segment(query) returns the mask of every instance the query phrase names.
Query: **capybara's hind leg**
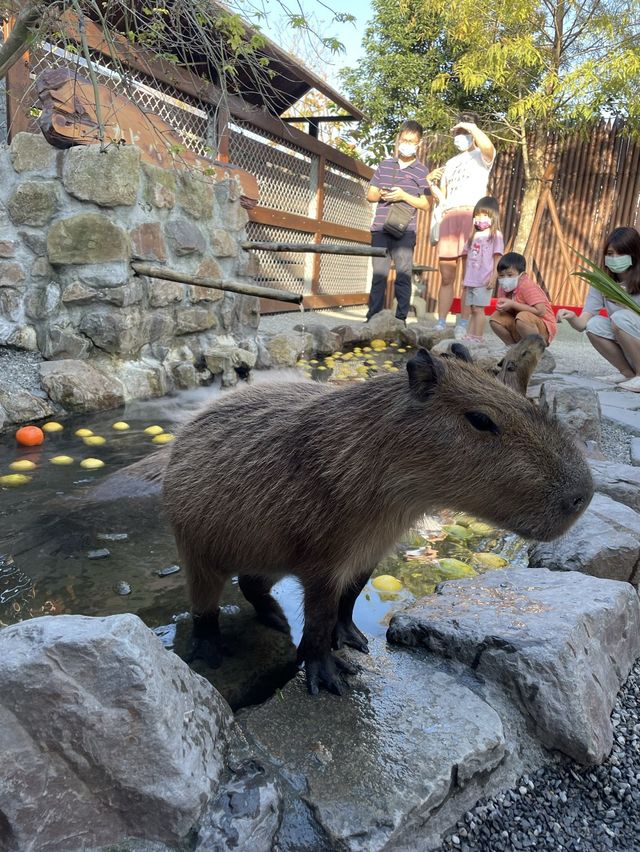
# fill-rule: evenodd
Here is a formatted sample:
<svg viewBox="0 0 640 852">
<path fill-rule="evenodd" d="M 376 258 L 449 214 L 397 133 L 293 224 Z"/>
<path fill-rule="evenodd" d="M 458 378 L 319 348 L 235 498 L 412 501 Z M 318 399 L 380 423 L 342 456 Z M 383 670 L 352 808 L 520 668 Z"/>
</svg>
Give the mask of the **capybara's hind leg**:
<svg viewBox="0 0 640 852">
<path fill-rule="evenodd" d="M 219 627 L 219 601 L 226 577 L 207 567 L 204 560 L 190 552 L 187 557 L 182 558 L 187 573 L 190 600 L 192 605 L 193 625 L 192 645 L 184 660 L 189 664 L 198 658 L 203 659 L 212 669 L 221 666 L 224 650 Z"/>
<path fill-rule="evenodd" d="M 367 582 L 372 572 L 368 571 L 355 577 L 349 586 L 345 589 L 340 598 L 338 609 L 338 619 L 332 633 L 332 647 L 338 649 L 346 645 L 364 653 L 369 653 L 368 641 L 366 637 L 353 622 L 353 609 L 357 598 Z"/>
<path fill-rule="evenodd" d="M 304 582 L 305 599 L 304 604 L 304 631 L 298 651 L 298 663 L 304 662 L 308 689 L 311 695 L 317 695 L 321 686 L 338 695 L 343 695 L 347 685 L 343 679 L 342 674 L 355 674 L 356 668 L 331 653 L 331 637 L 337 618 L 339 595 L 326 582 L 315 580 Z"/>
<path fill-rule="evenodd" d="M 286 634 L 290 634 L 290 627 L 287 619 L 281 607 L 271 594 L 270 591 L 274 583 L 274 578 L 257 575 L 239 575 L 239 586 L 244 596 L 254 607 L 260 621 L 266 625 Z"/>
</svg>

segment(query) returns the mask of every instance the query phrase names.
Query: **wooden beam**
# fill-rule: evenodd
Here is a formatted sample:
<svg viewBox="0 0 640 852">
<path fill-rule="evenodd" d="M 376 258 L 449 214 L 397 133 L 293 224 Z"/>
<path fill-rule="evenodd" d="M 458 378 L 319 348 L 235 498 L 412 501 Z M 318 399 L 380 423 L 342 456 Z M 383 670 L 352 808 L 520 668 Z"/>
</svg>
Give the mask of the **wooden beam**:
<svg viewBox="0 0 640 852">
<path fill-rule="evenodd" d="M 252 241 L 245 241 L 240 244 L 243 250 L 265 251 L 320 254 L 385 257 L 387 249 L 380 247 L 375 247 L 364 245 L 355 246 L 342 244 L 318 243 L 288 243 Z"/>
<path fill-rule="evenodd" d="M 305 296 L 302 303 L 305 309 L 312 309 L 366 305 L 368 302 L 368 293 L 358 293 L 360 294 L 338 295 L 309 295 Z M 260 299 L 260 310 L 261 314 L 266 314 L 286 312 L 290 312 L 299 309 L 290 304 L 275 301 L 268 299 Z M 340 324 L 340 320 L 336 319 L 336 325 Z M 301 315 L 301 323 L 304 319 Z"/>
<path fill-rule="evenodd" d="M 258 206 L 248 211 L 250 220 L 255 222 L 313 234 L 318 233 L 324 236 L 360 243 L 369 244 L 371 239 L 371 233 L 367 230 L 348 227 L 295 214 L 264 207 Z"/>
<path fill-rule="evenodd" d="M 17 133 L 24 131 L 33 131 L 33 120 L 29 114 L 30 104 L 26 103 L 25 96 L 32 87 L 32 82 L 29 75 L 29 53 L 27 50 L 7 71 L 5 79 L 6 85 L 8 139 L 10 142 Z"/>
</svg>

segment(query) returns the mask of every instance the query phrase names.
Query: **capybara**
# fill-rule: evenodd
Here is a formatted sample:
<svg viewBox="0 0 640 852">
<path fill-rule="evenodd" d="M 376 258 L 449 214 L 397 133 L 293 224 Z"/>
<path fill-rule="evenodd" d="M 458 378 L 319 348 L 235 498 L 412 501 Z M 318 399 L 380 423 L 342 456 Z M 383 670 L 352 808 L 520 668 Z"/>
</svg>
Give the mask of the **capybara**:
<svg viewBox="0 0 640 852">
<path fill-rule="evenodd" d="M 499 381 L 521 394 L 526 395 L 529 381 L 545 350 L 546 346 L 545 342 L 541 335 L 533 334 L 527 336 L 515 344 L 509 347 L 501 361 L 497 364 L 496 375 Z"/>
<path fill-rule="evenodd" d="M 188 582 L 194 617 L 194 646 L 190 657 L 201 656 L 214 666 L 222 660 L 217 606 L 225 580 L 237 573 L 241 590 L 265 623 L 288 632 L 286 618 L 269 590 L 283 575 L 296 575 L 304 588 L 304 630 L 297 656 L 304 661 L 309 692 L 316 694 L 321 685 L 340 695 L 345 685 L 341 674 L 351 668 L 330 650 L 345 645 L 367 652 L 366 638 L 351 621 L 354 602 L 380 559 L 421 514 L 445 508 L 464 511 L 529 538 L 551 540 L 568 530 L 592 498 L 593 484 L 587 464 L 563 427 L 473 364 L 454 358 L 439 358 L 422 349 L 407 365 L 407 372 L 335 388 L 319 383 L 286 383 L 243 388 L 219 398 L 187 424 L 172 445 L 164 480 L 164 499 Z"/>
</svg>

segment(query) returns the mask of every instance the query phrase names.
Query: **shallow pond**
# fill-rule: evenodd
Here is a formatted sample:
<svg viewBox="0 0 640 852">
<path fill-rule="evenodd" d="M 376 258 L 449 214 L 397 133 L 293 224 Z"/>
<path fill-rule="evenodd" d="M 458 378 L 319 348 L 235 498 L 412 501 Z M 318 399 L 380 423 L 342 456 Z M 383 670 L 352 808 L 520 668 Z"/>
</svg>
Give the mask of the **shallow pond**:
<svg viewBox="0 0 640 852">
<path fill-rule="evenodd" d="M 0 478 L 17 474 L 29 479 L 20 485 L 0 485 L 0 626 L 45 614 L 73 613 L 97 616 L 134 611 L 171 646 L 175 638 L 175 626 L 189 606 L 171 532 L 162 515 L 158 494 L 123 496 L 119 490 L 107 488 L 110 475 L 160 447 L 146 430 L 153 425 L 170 434 L 189 414 L 220 393 L 213 386 L 159 400 L 136 403 L 124 409 L 68 418 L 59 432 L 48 432 L 41 447 L 19 448 L 11 428 L 0 436 Z M 445 513 L 435 518 L 424 518 L 380 565 L 356 604 L 355 620 L 365 633 L 383 636 L 391 613 L 416 597 L 432 592 L 439 581 L 500 567 L 524 558 L 519 540 L 466 518 Z M 376 352 L 358 350 L 314 363 L 301 363 L 300 368 L 320 380 L 343 381 L 363 380 L 377 372 L 403 369 L 407 353 L 390 347 Z M 297 643 L 301 632 L 301 593 L 295 580 L 285 579 L 274 590 L 291 623 L 293 641 Z M 247 608 L 234 582 L 225 589 L 223 619 L 233 633 L 233 621 Z M 76 432 L 85 428 L 106 441 L 89 444 Z M 81 468 L 82 459 L 95 458 L 105 464 L 96 470 Z M 33 470 L 15 470 L 10 466 L 16 462 L 32 462 Z M 121 420 L 130 427 L 122 432 L 112 427 Z M 73 460 L 67 464 L 54 464 L 60 455 Z M 262 641 L 272 633 L 258 626 Z M 268 381 L 273 374 L 262 374 L 257 380 Z"/>
</svg>

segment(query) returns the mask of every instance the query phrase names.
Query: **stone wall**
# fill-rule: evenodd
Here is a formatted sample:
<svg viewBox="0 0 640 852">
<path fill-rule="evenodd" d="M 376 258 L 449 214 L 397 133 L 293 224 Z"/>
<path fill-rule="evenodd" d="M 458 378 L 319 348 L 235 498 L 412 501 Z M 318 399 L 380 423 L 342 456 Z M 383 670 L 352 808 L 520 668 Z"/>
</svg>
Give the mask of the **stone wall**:
<svg viewBox="0 0 640 852">
<path fill-rule="evenodd" d="M 205 357 L 215 355 L 211 363 L 220 365 L 227 350 L 234 351 L 234 366 L 238 365 L 237 342 L 243 339 L 252 350 L 259 319 L 257 298 L 133 275 L 131 260 L 147 261 L 203 277 L 240 280 L 250 272 L 251 257 L 239 248 L 247 219 L 235 178 L 230 176 L 221 181 L 182 169 L 166 170 L 141 162 L 139 149 L 132 145 L 114 146 L 102 153 L 97 145 L 60 150 L 50 146 L 41 135 L 18 133 L 9 147 L 0 146 L 0 167 L 3 178 L 0 188 L 0 346 L 39 354 L 48 362 L 85 362 L 121 386 L 123 399 L 152 395 L 209 381 L 213 378 Z"/>
</svg>

